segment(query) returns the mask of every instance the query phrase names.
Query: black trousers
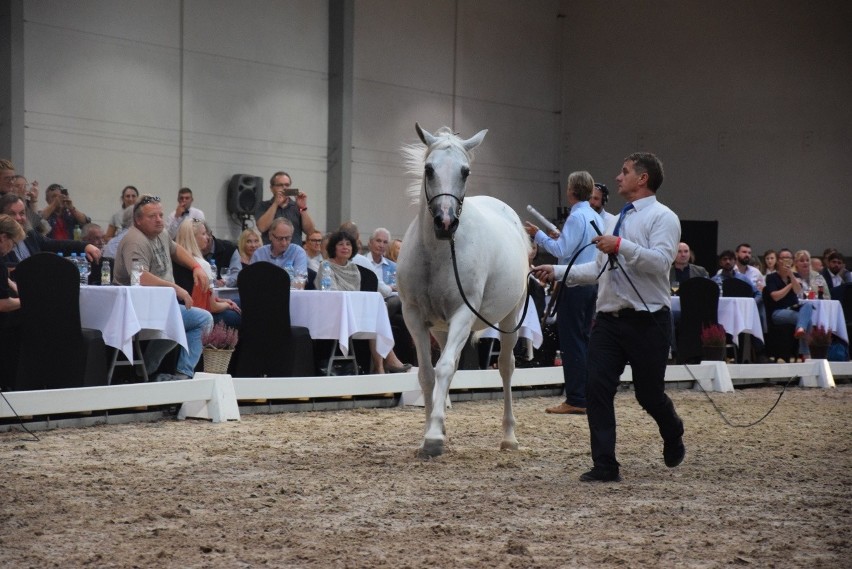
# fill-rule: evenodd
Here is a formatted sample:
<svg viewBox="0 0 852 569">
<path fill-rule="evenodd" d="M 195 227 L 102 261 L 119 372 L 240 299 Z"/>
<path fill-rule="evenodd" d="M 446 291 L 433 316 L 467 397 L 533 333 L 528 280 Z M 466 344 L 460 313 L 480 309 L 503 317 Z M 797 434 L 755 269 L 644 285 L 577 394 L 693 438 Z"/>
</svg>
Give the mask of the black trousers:
<svg viewBox="0 0 852 569">
<path fill-rule="evenodd" d="M 597 313 L 595 325 L 590 338 L 588 366 L 589 378 L 587 388 L 587 416 L 590 430 L 591 448 L 594 466 L 608 470 L 618 470 L 619 464 L 615 457 L 616 435 L 616 421 L 614 407 L 614 397 L 619 385 L 620 377 L 629 361 L 632 369 L 635 396 L 642 408 L 655 420 L 664 441 L 674 441 L 684 433 L 683 425 L 664 389 L 665 372 L 670 342 L 671 326 L 669 310 L 662 310 L 655 313 L 628 311 L 622 311 L 618 316 L 608 313 Z"/>
</svg>

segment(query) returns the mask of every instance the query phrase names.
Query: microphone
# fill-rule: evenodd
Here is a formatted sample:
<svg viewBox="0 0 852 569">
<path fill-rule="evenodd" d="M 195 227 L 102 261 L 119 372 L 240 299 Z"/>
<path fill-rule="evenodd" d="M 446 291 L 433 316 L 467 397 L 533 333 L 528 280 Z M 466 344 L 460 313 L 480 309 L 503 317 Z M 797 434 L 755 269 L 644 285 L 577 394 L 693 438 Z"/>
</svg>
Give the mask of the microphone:
<svg viewBox="0 0 852 569">
<path fill-rule="evenodd" d="M 531 205 L 527 205 L 527 211 L 537 218 L 544 227 L 549 231 L 554 231 L 558 232 L 557 227 L 541 214 Z"/>
<path fill-rule="evenodd" d="M 613 254 L 608 255 L 610 267 L 610 270 L 614 270 L 618 268 L 618 264 L 617 257 Z M 603 235 L 599 228 L 594 220 L 590 220 L 590 224 L 598 236 L 603 236 Z"/>
</svg>

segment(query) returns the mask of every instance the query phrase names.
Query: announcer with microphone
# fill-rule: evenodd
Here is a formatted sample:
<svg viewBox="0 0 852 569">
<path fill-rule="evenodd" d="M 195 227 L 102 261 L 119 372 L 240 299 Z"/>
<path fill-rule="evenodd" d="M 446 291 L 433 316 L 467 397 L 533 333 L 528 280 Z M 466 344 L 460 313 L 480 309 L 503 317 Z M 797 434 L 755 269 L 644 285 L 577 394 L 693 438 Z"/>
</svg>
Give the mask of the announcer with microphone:
<svg viewBox="0 0 852 569">
<path fill-rule="evenodd" d="M 615 456 L 616 430 L 614 399 L 626 362 L 631 364 L 635 397 L 657 423 L 663 440 L 663 456 L 666 467 L 675 467 L 683 461 L 685 449 L 682 439 L 684 428 L 672 402 L 664 392 L 664 379 L 671 335 L 669 269 L 680 239 L 680 223 L 676 214 L 656 200 L 656 192 L 663 180 L 663 166 L 655 155 L 647 153 L 634 153 L 626 158 L 617 180 L 619 193 L 627 202 L 611 234 L 593 238 L 599 252 L 594 262 L 573 266 L 567 277 L 568 283 L 593 283 L 600 273 L 596 323 L 591 335 L 589 350 L 588 416 L 593 468 L 579 477 L 582 482 L 620 482 L 620 465 Z M 562 278 L 566 267 L 544 265 L 532 269 L 539 278 Z M 618 257 L 615 269 L 609 270 L 608 257 Z"/>
<path fill-rule="evenodd" d="M 561 414 L 586 414 L 587 354 L 590 330 L 597 294 L 597 283 L 575 284 L 563 288 L 559 295 L 557 310 L 557 324 L 565 387 L 565 401 L 555 406 L 546 409 L 546 413 Z M 587 171 L 579 171 L 568 175 L 567 199 L 571 211 L 557 239 L 550 238 L 535 225 L 525 221 L 525 228 L 536 244 L 558 259 L 559 264 L 567 264 L 574 255 L 590 242 L 595 233 L 591 225 L 592 220 L 599 227 L 603 227 L 603 220 L 591 207 L 589 202 L 594 186 L 594 180 Z M 594 247 L 588 247 L 578 254 L 576 263 L 592 262 L 595 256 Z"/>
</svg>

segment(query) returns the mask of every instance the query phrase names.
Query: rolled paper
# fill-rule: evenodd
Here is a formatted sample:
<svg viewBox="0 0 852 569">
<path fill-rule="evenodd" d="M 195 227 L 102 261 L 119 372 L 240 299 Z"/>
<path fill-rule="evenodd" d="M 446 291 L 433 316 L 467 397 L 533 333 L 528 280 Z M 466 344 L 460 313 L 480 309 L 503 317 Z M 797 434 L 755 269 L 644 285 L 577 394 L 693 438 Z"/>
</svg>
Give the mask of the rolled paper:
<svg viewBox="0 0 852 569">
<path fill-rule="evenodd" d="M 541 214 L 531 205 L 527 205 L 527 211 L 537 218 L 544 227 L 549 231 L 558 231 L 557 227 Z"/>
</svg>

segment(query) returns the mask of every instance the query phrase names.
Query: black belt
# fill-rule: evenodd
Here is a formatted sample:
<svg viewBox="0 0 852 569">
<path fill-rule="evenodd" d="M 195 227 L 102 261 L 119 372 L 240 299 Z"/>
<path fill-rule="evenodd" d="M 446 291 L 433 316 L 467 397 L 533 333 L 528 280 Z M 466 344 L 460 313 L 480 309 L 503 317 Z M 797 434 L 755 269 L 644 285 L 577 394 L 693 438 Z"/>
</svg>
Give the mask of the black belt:
<svg viewBox="0 0 852 569">
<path fill-rule="evenodd" d="M 638 311 L 632 308 L 623 308 L 617 311 L 605 312 L 604 311 L 598 312 L 598 315 L 602 315 L 617 318 L 631 317 L 641 315 L 654 315 L 668 312 L 671 310 L 667 307 L 663 307 L 658 311 L 654 312 L 642 311 Z"/>
</svg>

